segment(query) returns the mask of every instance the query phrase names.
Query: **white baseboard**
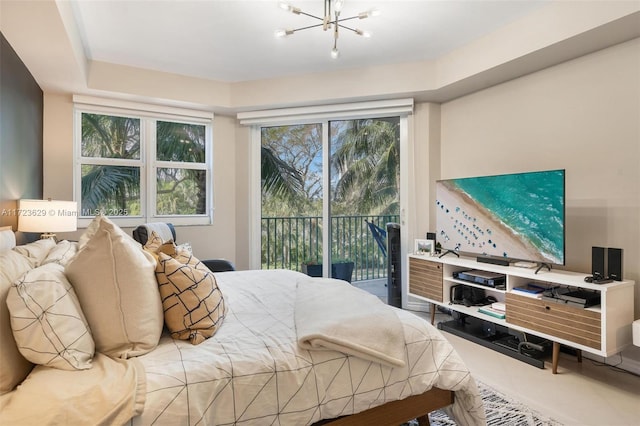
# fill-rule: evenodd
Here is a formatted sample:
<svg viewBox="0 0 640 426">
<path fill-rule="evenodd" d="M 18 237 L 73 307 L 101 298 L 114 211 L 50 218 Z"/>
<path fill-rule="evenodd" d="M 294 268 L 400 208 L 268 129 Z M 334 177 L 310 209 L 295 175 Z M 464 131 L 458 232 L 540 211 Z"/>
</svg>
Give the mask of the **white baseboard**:
<svg viewBox="0 0 640 426">
<path fill-rule="evenodd" d="M 627 358 L 623 357 L 623 361 L 621 365 L 619 366 L 618 367 L 631 372 L 635 374 L 640 375 L 640 360 L 626 357 Z"/>
<path fill-rule="evenodd" d="M 583 351 L 583 356 L 588 359 L 589 359 L 625 370 L 635 374 L 640 375 L 640 348 L 636 347 L 632 347 L 619 354 L 608 357 L 603 357 L 587 353 Z"/>
</svg>

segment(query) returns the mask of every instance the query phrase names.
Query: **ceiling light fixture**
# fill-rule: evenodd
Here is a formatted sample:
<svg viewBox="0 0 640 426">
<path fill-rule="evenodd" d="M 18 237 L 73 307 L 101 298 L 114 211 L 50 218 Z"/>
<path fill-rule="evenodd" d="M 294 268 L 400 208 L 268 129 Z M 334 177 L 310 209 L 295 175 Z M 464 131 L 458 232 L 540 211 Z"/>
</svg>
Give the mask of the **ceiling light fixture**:
<svg viewBox="0 0 640 426">
<path fill-rule="evenodd" d="M 297 15 L 304 15 L 321 21 L 320 23 L 294 29 L 279 29 L 274 32 L 277 37 L 283 37 L 291 35 L 296 32 L 312 28 L 320 27 L 325 31 L 333 28 L 333 36 L 334 40 L 331 52 L 331 57 L 335 59 L 339 57 L 340 53 L 337 47 L 337 43 L 339 35 L 339 29 L 349 30 L 355 34 L 368 38 L 371 34 L 358 28 L 354 28 L 344 25 L 343 22 L 357 19 L 361 20 L 370 17 L 379 15 L 379 11 L 376 9 L 369 10 L 347 18 L 340 18 L 340 14 L 344 5 L 344 0 L 324 0 L 324 16 L 320 17 L 303 11 L 299 8 L 284 2 L 279 3 L 281 8 Z"/>
</svg>

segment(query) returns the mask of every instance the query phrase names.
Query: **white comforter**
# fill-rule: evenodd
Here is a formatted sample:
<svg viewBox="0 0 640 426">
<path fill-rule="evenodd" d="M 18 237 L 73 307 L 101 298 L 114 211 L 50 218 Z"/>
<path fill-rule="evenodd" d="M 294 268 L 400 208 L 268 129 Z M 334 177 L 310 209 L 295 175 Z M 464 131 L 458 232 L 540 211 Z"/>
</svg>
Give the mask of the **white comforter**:
<svg viewBox="0 0 640 426">
<path fill-rule="evenodd" d="M 456 391 L 456 401 L 452 409 L 460 424 L 485 424 L 484 412 L 477 388 L 468 370 L 450 345 L 437 330 L 425 321 L 408 312 L 390 307 L 401 320 L 405 338 L 406 366 L 394 368 L 334 351 L 305 350 L 298 346 L 294 319 L 297 281 L 309 278 L 297 272 L 268 270 L 217 273 L 216 278 L 226 299 L 228 312 L 223 325 L 213 337 L 196 346 L 164 336 L 157 350 L 138 358 L 145 368 L 147 376 L 147 397 L 143 414 L 131 420 L 131 425 L 306 425 L 320 420 L 356 413 L 381 404 L 424 392 L 433 386 Z M 373 323 L 370 332 L 376 332 Z"/>
</svg>

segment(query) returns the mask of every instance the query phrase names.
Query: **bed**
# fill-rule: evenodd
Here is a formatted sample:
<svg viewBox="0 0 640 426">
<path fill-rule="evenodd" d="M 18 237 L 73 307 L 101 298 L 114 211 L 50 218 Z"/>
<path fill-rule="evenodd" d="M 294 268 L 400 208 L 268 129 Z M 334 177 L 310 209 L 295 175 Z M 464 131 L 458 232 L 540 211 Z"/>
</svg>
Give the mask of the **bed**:
<svg viewBox="0 0 640 426">
<path fill-rule="evenodd" d="M 66 424 L 191 425 L 315 425 L 399 424 L 414 418 L 428 423 L 427 412 L 444 407 L 461 425 L 480 425 L 485 423 L 484 412 L 475 381 L 455 351 L 438 330 L 412 313 L 385 305 L 373 296 L 339 280 L 311 278 L 298 272 L 284 270 L 232 271 L 213 274 L 226 306 L 224 320 L 213 335 L 198 344 L 172 338 L 166 329 L 160 330 L 157 344 L 142 353 L 124 357 L 104 355 L 97 342 L 90 369 L 66 371 L 43 365 L 32 366 L 18 384 L 0 396 L 0 424 Z M 48 264 L 74 261 L 74 254 L 51 262 L 53 247 L 32 264 L 34 268 L 55 268 Z M 83 311 L 87 311 L 80 287 L 71 279 Z M 7 273 L 3 274 L 2 298 L 5 305 Z M 91 327 L 92 334 L 97 338 L 97 327 Z M 400 337 L 394 348 L 386 347 Z"/>
</svg>

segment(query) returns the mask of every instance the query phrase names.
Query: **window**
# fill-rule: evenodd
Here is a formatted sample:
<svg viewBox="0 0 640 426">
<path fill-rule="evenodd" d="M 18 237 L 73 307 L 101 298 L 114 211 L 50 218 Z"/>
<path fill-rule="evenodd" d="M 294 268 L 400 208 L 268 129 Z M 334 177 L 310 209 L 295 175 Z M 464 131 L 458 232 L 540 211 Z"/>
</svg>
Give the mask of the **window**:
<svg viewBox="0 0 640 426">
<path fill-rule="evenodd" d="M 357 256 L 366 251 L 356 243 L 369 236 L 366 220 L 375 224 L 378 217 L 383 227 L 387 218 L 405 225 L 404 214 L 409 199 L 407 180 L 409 165 L 407 151 L 409 145 L 408 117 L 413 111 L 413 99 L 394 100 L 238 113 L 239 124 L 251 126 L 252 151 L 251 206 L 252 216 L 250 253 L 250 267 L 257 269 L 263 267 L 286 267 L 297 270 L 296 262 L 311 260 L 322 261 L 325 276 L 329 276 L 331 260 L 335 257 L 351 257 L 358 246 Z M 288 193 L 286 186 L 301 186 L 305 197 L 287 202 Z M 346 230 L 362 229 L 362 238 L 355 243 L 346 238 Z M 308 220 L 284 217 L 294 209 L 294 216 L 319 216 Z M 286 200 L 271 200 L 266 192 L 275 192 Z M 407 227 L 402 226 L 402 242 L 409 241 Z M 274 256 L 286 260 L 276 266 L 270 266 Z M 305 242 L 311 240 L 314 246 L 305 253 Z M 347 145 L 355 148 L 347 152 L 340 151 Z M 405 242 L 401 250 L 403 259 L 407 251 Z M 352 165 L 351 171 L 343 169 L 343 165 Z M 272 213 L 269 218 L 263 217 L 262 212 Z M 384 168 L 392 163 L 392 172 Z M 356 273 L 356 279 L 363 279 L 362 274 Z M 341 158 L 348 157 L 350 161 L 342 162 Z M 342 235 L 331 230 L 345 231 Z M 372 253 L 379 248 L 373 244 Z"/>
<path fill-rule="evenodd" d="M 80 206 L 80 226 L 85 225 L 97 214 L 102 213 L 123 226 L 133 226 L 154 220 L 169 221 L 175 224 L 210 224 L 213 210 L 211 165 L 212 161 L 212 118 L 192 117 L 169 114 L 156 108 L 152 112 L 147 109 L 117 108 L 76 103 L 75 143 L 76 147 L 75 177 L 76 197 Z"/>
</svg>

